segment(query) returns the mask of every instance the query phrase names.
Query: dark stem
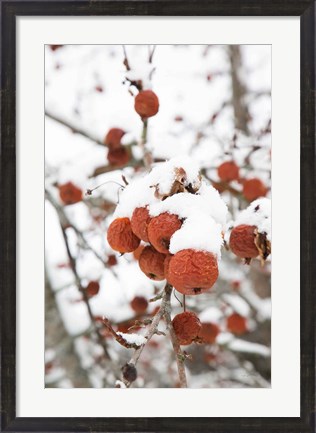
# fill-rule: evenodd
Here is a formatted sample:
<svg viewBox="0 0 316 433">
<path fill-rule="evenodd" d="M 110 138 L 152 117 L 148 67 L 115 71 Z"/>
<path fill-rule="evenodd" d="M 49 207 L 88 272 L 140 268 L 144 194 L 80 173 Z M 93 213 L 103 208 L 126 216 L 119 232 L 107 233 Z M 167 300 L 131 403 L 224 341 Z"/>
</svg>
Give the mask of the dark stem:
<svg viewBox="0 0 316 433">
<path fill-rule="evenodd" d="M 78 274 L 76 265 L 76 261 L 72 254 L 70 250 L 68 239 L 65 227 L 63 225 L 60 221 L 60 225 L 65 244 L 66 249 L 70 264 L 72 271 L 74 275 L 76 284 L 83 297 L 83 299 L 86 305 L 91 322 L 98 341 L 103 350 L 105 357 L 109 359 L 109 355 L 105 343 L 104 339 L 101 334 L 97 325 L 95 322 L 94 316 L 90 305 L 88 296 L 86 292 L 81 283 L 81 280 Z"/>
</svg>

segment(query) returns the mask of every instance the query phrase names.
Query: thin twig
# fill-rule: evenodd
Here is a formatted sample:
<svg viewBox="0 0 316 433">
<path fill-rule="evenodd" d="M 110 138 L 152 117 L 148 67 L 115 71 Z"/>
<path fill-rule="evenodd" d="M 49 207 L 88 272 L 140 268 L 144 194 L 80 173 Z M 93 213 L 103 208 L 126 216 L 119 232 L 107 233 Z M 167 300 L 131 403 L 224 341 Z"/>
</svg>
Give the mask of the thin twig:
<svg viewBox="0 0 316 433">
<path fill-rule="evenodd" d="M 164 291 L 160 308 L 154 317 L 150 326 L 149 327 L 145 336 L 146 342 L 142 345 L 137 348 L 134 353 L 128 364 L 134 365 L 135 367 L 137 363 L 145 346 L 149 342 L 153 335 L 155 335 L 157 331 L 159 323 L 164 314 L 168 304 L 170 305 L 170 295 L 172 291 L 172 287 L 168 284 L 166 284 Z M 130 387 L 131 384 L 132 383 L 122 377 L 122 380 L 126 386 L 126 387 Z"/>
<path fill-rule="evenodd" d="M 91 251 L 95 256 L 105 267 L 109 267 L 106 260 L 101 257 L 88 243 L 83 235 L 71 222 L 66 215 L 62 206 L 58 204 L 51 193 L 46 189 L 45 190 L 45 197 L 52 205 L 55 209 L 58 215 L 60 222 L 64 228 L 68 226 L 72 228 L 87 250 Z"/>
<path fill-rule="evenodd" d="M 83 287 L 79 276 L 77 270 L 76 261 L 71 252 L 65 226 L 60 221 L 60 225 L 62 232 L 63 236 L 67 253 L 69 260 L 71 268 L 75 278 L 76 284 L 83 297 L 83 299 L 86 305 L 91 322 L 98 341 L 103 350 L 105 357 L 109 359 L 109 356 L 105 342 L 95 321 L 94 316 L 92 311 L 87 293 Z"/>
<path fill-rule="evenodd" d="M 93 137 L 88 133 L 82 129 L 70 124 L 70 123 L 58 116 L 47 111 L 45 111 L 45 116 L 51 119 L 68 128 L 74 133 L 79 134 L 101 146 L 105 147 L 104 143 L 100 140 L 95 137 Z"/>
<path fill-rule="evenodd" d="M 149 49 L 149 63 L 152 63 L 153 57 L 156 49 L 156 45 L 155 44 L 150 52 L 150 46 Z"/>
<path fill-rule="evenodd" d="M 125 45 L 122 45 L 124 56 L 124 62 L 123 62 L 125 66 L 127 71 L 130 71 L 131 69 L 129 64 L 126 50 Z"/>
<path fill-rule="evenodd" d="M 139 144 L 140 148 L 143 150 L 144 154 L 143 161 L 144 159 L 144 166 L 148 169 L 150 168 L 153 162 L 153 158 L 152 153 L 148 150 L 146 146 L 148 133 L 148 119 L 143 119 L 143 127 L 141 137 Z"/>
<path fill-rule="evenodd" d="M 176 358 L 177 367 L 178 371 L 180 387 L 183 388 L 187 388 L 187 382 L 184 362 L 185 360 L 185 356 L 182 351 L 177 337 L 174 330 L 172 323 L 170 314 L 171 310 L 170 299 L 170 292 L 166 299 L 166 305 L 164 311 L 164 317 L 166 321 L 170 336 L 173 348 Z"/>
</svg>

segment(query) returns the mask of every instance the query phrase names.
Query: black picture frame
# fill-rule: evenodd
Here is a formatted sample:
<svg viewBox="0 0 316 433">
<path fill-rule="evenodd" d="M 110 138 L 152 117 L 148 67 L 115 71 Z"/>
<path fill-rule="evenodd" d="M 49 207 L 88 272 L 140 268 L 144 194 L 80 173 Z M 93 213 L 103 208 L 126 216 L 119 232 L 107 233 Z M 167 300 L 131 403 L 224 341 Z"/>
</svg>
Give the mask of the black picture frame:
<svg viewBox="0 0 316 433">
<path fill-rule="evenodd" d="M 174 431 L 185 432 L 276 432 L 315 432 L 315 298 L 316 240 L 314 224 L 316 207 L 315 186 L 315 19 L 315 2 L 308 0 L 248 0 L 244 1 L 224 0 L 185 0 L 63 1 L 1 1 L 1 117 L 0 226 L 0 289 L 1 355 L 1 432 L 170 432 Z M 16 98 L 16 82 L 15 78 L 16 58 L 16 16 L 83 16 L 87 15 L 132 16 L 300 16 L 301 30 L 301 174 L 301 242 L 300 246 L 301 286 L 300 306 L 301 314 L 301 415 L 297 418 L 112 418 L 41 418 L 26 418 L 16 417 L 16 240 Z"/>
</svg>

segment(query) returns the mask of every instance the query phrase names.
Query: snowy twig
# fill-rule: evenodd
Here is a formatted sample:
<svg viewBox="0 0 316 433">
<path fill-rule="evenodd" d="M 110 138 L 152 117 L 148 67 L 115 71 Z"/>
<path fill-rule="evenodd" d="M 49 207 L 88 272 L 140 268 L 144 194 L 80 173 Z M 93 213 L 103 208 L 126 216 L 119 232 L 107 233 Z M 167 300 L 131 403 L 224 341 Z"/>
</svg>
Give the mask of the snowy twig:
<svg viewBox="0 0 316 433">
<path fill-rule="evenodd" d="M 142 345 L 137 348 L 128 364 L 135 367 L 138 361 L 145 346 L 156 333 L 158 328 L 159 323 L 161 319 L 164 315 L 166 307 L 170 301 L 170 296 L 172 291 L 172 287 L 168 284 L 166 284 L 164 291 L 160 308 L 154 317 L 149 327 L 145 336 L 146 342 Z M 126 387 L 130 387 L 132 382 L 124 378 L 123 377 L 123 381 Z"/>
<path fill-rule="evenodd" d="M 187 387 L 186 377 L 184 364 L 185 356 L 182 352 L 177 338 L 174 331 L 171 320 L 170 312 L 171 310 L 170 299 L 172 291 L 172 287 L 167 283 L 164 289 L 162 300 L 160 308 L 153 319 L 149 327 L 145 336 L 146 342 L 137 348 L 134 353 L 131 360 L 126 364 L 131 367 L 135 367 L 138 361 L 145 346 L 155 334 L 165 335 L 158 330 L 159 321 L 164 317 L 166 321 L 169 331 L 173 347 L 175 353 L 179 376 L 180 386 L 181 388 Z M 130 387 L 132 382 L 123 377 L 122 379 L 126 387 Z"/>
<path fill-rule="evenodd" d="M 66 215 L 62 206 L 58 204 L 51 193 L 46 189 L 45 190 L 45 197 L 52 205 L 55 209 L 58 215 L 60 222 L 63 227 L 71 227 L 74 231 L 83 244 L 87 250 L 91 251 L 95 256 L 105 267 L 109 267 L 106 261 L 90 246 L 83 235 L 80 230 L 79 230 L 74 226 Z"/>
<path fill-rule="evenodd" d="M 139 346 L 139 344 L 131 343 L 126 340 L 123 335 L 125 334 L 115 332 L 115 331 L 111 325 L 109 320 L 105 317 L 104 317 L 102 322 L 103 322 L 104 325 L 114 337 L 118 343 L 127 348 L 133 348 L 137 349 Z"/>
<path fill-rule="evenodd" d="M 86 305 L 91 322 L 99 343 L 103 350 L 105 357 L 109 359 L 109 356 L 106 345 L 104 339 L 101 334 L 97 325 L 90 305 L 88 296 L 86 292 L 81 283 L 81 280 L 78 274 L 77 270 L 76 261 L 71 252 L 65 227 L 60 220 L 60 224 L 64 240 L 67 253 L 70 263 L 71 268 L 75 278 L 76 284 L 83 297 L 83 299 Z"/>
</svg>

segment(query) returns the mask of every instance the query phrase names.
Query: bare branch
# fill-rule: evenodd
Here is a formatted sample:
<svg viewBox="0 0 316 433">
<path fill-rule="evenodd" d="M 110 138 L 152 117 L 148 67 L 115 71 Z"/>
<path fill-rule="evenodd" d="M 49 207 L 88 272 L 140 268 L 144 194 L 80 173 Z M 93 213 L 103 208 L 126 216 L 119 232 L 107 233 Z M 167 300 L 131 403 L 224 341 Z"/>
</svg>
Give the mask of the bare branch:
<svg viewBox="0 0 316 433">
<path fill-rule="evenodd" d="M 249 116 L 248 109 L 245 103 L 245 96 L 247 91 L 245 85 L 242 81 L 240 77 L 241 66 L 241 53 L 239 45 L 229 45 L 229 55 L 231 66 L 232 92 L 232 101 L 234 113 L 235 120 L 235 124 L 236 128 L 242 131 L 246 134 L 250 133 L 249 132 L 248 125 Z"/>
<path fill-rule="evenodd" d="M 160 308 L 153 319 L 146 333 L 145 337 L 147 341 L 142 345 L 137 348 L 128 364 L 131 365 L 136 366 L 137 363 L 145 346 L 149 342 L 153 335 L 155 335 L 158 329 L 158 326 L 161 319 L 164 316 L 165 310 L 168 304 L 168 298 L 170 306 L 170 295 L 172 291 L 172 287 L 168 284 L 166 284 L 164 291 Z M 131 382 L 123 378 L 122 380 L 126 386 L 130 388 Z"/>
<path fill-rule="evenodd" d="M 70 124 L 70 123 L 58 116 L 51 113 L 47 111 L 45 111 L 45 116 L 51 119 L 68 128 L 74 133 L 80 134 L 81 135 L 99 145 L 105 147 L 104 143 L 95 137 L 93 137 L 88 133 L 80 128 Z"/>
<path fill-rule="evenodd" d="M 62 206 L 58 204 L 51 193 L 46 189 L 45 190 L 45 197 L 52 205 L 55 208 L 59 218 L 60 222 L 63 227 L 71 227 L 74 231 L 85 247 L 87 249 L 91 251 L 99 261 L 101 261 L 104 266 L 108 268 L 107 261 L 100 256 L 88 243 L 83 235 L 80 230 L 77 229 L 71 222 L 66 215 Z"/>
</svg>

